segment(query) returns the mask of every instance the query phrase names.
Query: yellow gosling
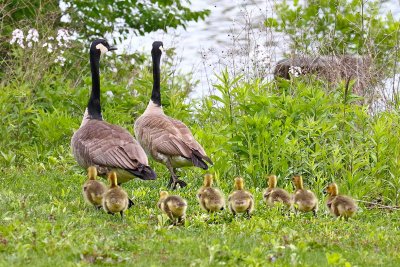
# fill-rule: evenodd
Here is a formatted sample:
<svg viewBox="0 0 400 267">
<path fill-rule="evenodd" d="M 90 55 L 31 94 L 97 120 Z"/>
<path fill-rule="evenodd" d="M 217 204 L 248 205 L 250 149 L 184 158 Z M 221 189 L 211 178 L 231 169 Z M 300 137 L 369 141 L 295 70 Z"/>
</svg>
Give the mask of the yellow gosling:
<svg viewBox="0 0 400 267">
<path fill-rule="evenodd" d="M 358 208 L 355 202 L 351 197 L 342 195 L 339 195 L 337 183 L 333 183 L 329 185 L 328 186 L 325 191 L 329 196 L 326 204 L 331 214 L 337 217 L 342 217 L 346 219 L 346 220 L 351 217 L 357 212 L 357 208 Z"/>
<path fill-rule="evenodd" d="M 254 198 L 252 194 L 244 189 L 244 182 L 243 178 L 239 177 L 236 177 L 235 180 L 234 185 L 235 191 L 230 194 L 228 198 L 229 203 L 229 207 L 234 216 L 238 213 L 246 213 L 249 218 L 251 217 L 251 214 L 254 208 Z"/>
<path fill-rule="evenodd" d="M 96 180 L 97 176 L 97 171 L 96 167 L 92 166 L 88 168 L 88 180 L 83 184 L 82 191 L 84 198 L 87 203 L 92 205 L 96 207 L 97 208 L 101 208 L 102 204 L 103 195 L 107 188 L 105 184 L 101 182 Z"/>
<path fill-rule="evenodd" d="M 109 173 L 108 178 L 110 182 L 110 186 L 103 196 L 103 203 L 102 201 L 103 208 L 107 213 L 111 214 L 120 213 L 122 218 L 123 218 L 124 214 L 124 211 L 127 210 L 130 205 L 130 201 L 126 192 L 119 186 L 118 186 L 116 173 L 113 171 Z"/>
<path fill-rule="evenodd" d="M 173 223 L 175 225 L 183 223 L 186 215 L 187 204 L 186 200 L 185 200 L 179 196 L 175 195 L 171 195 L 166 191 L 161 191 L 160 193 L 160 197 L 157 205 L 159 209 L 167 215 Z"/>
<path fill-rule="evenodd" d="M 268 206 L 273 206 L 277 203 L 283 203 L 286 207 L 290 208 L 292 205 L 292 199 L 290 195 L 286 190 L 279 188 L 275 187 L 277 186 L 277 178 L 275 175 L 271 175 L 267 177 L 268 181 L 268 187 L 265 191 L 263 196 L 264 200 Z"/>
<path fill-rule="evenodd" d="M 293 178 L 293 182 L 295 187 L 295 191 L 293 195 L 293 202 L 295 209 L 300 211 L 303 212 L 307 212 L 312 211 L 316 217 L 316 215 L 318 210 L 318 200 L 313 192 L 309 190 L 305 189 L 304 189 L 302 176 L 296 174 Z"/>
<path fill-rule="evenodd" d="M 197 196 L 199 203 L 202 208 L 208 212 L 217 212 L 223 210 L 225 205 L 225 199 L 223 194 L 219 189 L 215 188 L 212 187 L 213 181 L 213 176 L 210 174 L 205 174 L 204 179 L 203 186 L 198 190 Z"/>
</svg>

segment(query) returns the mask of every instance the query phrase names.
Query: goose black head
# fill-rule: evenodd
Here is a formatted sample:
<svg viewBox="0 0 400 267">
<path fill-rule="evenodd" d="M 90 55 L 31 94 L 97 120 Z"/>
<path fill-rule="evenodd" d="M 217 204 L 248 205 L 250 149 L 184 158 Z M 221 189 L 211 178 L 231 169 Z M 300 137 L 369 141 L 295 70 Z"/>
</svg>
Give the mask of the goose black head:
<svg viewBox="0 0 400 267">
<path fill-rule="evenodd" d="M 152 55 L 161 55 L 164 50 L 163 47 L 163 43 L 160 41 L 155 41 L 154 43 L 153 41 L 152 48 L 152 52 L 151 50 Z"/>
<path fill-rule="evenodd" d="M 108 42 L 104 39 L 97 39 L 93 41 L 90 48 L 90 52 L 95 54 L 96 55 L 102 55 L 109 51 L 116 50 L 118 49 L 115 47 L 110 46 Z"/>
</svg>

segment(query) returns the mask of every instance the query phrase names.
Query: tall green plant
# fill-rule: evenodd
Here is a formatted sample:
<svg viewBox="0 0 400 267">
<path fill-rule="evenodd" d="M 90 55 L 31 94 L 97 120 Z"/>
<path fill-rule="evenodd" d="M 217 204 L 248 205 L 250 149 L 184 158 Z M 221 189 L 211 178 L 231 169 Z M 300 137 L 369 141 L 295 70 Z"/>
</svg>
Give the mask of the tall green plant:
<svg viewBox="0 0 400 267">
<path fill-rule="evenodd" d="M 275 5 L 277 18 L 268 18 L 265 23 L 267 27 L 270 27 L 279 32 L 285 33 L 291 39 L 291 49 L 299 52 L 308 54 L 339 55 L 350 54 L 367 55 L 374 59 L 379 66 L 386 65 L 382 70 L 387 75 L 388 73 L 392 74 L 392 69 L 388 68 L 388 64 L 393 65 L 398 59 L 396 55 L 396 48 L 398 45 L 398 33 L 400 30 L 400 22 L 389 13 L 384 16 L 380 14 L 380 1 L 340 0 L 313 0 L 304 2 L 296 1 L 289 5 L 286 0 Z"/>
</svg>

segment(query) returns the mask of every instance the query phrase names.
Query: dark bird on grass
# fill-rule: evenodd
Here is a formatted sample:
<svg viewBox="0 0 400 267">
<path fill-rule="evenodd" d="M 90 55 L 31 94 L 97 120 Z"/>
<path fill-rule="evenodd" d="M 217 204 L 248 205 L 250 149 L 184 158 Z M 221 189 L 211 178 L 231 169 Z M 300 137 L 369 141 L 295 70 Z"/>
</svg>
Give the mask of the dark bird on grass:
<svg viewBox="0 0 400 267">
<path fill-rule="evenodd" d="M 268 187 L 265 191 L 263 196 L 264 200 L 268 206 L 273 206 L 277 203 L 282 203 L 288 208 L 292 207 L 292 198 L 289 193 L 285 190 L 280 188 L 277 188 L 277 178 L 275 175 L 271 175 L 267 177 L 268 181 Z"/>
<path fill-rule="evenodd" d="M 100 96 L 100 85 L 99 68 L 100 56 L 111 50 L 115 50 L 115 48 L 110 46 L 104 39 L 97 39 L 91 44 L 90 53 L 90 62 L 92 78 L 92 86 L 91 95 L 80 127 L 74 134 L 71 140 L 71 145 L 74 157 L 79 165 L 84 168 L 91 166 L 96 166 L 99 175 L 104 176 L 111 171 L 115 171 L 119 178 L 119 183 L 125 182 L 137 177 L 144 180 L 154 180 L 156 176 L 155 172 L 149 167 L 147 156 L 143 149 L 130 133 L 125 129 L 119 126 L 108 123 L 104 121 L 101 113 Z"/>
<path fill-rule="evenodd" d="M 204 176 L 204 180 L 203 185 L 199 190 L 197 194 L 197 197 L 201 207 L 208 212 L 215 212 L 223 210 L 225 205 L 225 199 L 223 194 L 219 189 L 215 188 L 212 187 L 213 181 L 213 177 L 211 174 L 207 174 Z"/>
<path fill-rule="evenodd" d="M 316 217 L 317 214 L 318 208 L 318 200 L 314 193 L 310 190 L 304 189 L 302 176 L 298 175 L 294 175 L 296 176 L 293 176 L 293 182 L 295 187 L 295 191 L 293 195 L 293 201 L 294 209 L 303 212 L 307 212 L 312 211 Z"/>
<path fill-rule="evenodd" d="M 97 175 L 97 171 L 95 167 L 91 166 L 88 169 L 88 179 L 84 184 L 82 190 L 85 201 L 89 204 L 93 205 L 97 208 L 101 208 L 102 204 L 103 195 L 107 189 L 106 185 L 100 181 L 96 180 Z"/>
<path fill-rule="evenodd" d="M 342 195 L 339 195 L 337 183 L 332 183 L 324 190 L 329 196 L 326 204 L 331 214 L 337 217 L 342 217 L 347 220 L 349 218 L 353 216 L 357 211 L 357 206 L 355 202 L 351 197 Z"/>
<path fill-rule="evenodd" d="M 154 159 L 167 167 L 171 175 L 168 186 L 174 190 L 178 185 L 181 187 L 187 186 L 185 182 L 178 179 L 176 172 L 176 168 L 187 166 L 195 166 L 207 170 L 208 166 L 206 162 L 212 164 L 211 160 L 206 154 L 202 146 L 196 141 L 188 127 L 183 123 L 164 114 L 161 103 L 160 84 L 160 59 L 162 54 L 163 46 L 162 42 L 157 41 L 153 43 L 151 54 L 153 62 L 153 86 L 151 98 L 147 107 L 143 114 L 135 121 L 134 128 L 136 137 L 143 148 Z"/>
<path fill-rule="evenodd" d="M 157 205 L 159 209 L 167 215 L 173 223 L 175 225 L 182 224 L 184 221 L 186 213 L 187 205 L 187 204 L 186 200 L 185 200 L 179 196 L 175 195 L 171 195 L 166 191 L 161 191 L 160 194 L 160 198 Z"/>
<path fill-rule="evenodd" d="M 235 191 L 230 194 L 228 198 L 229 206 L 230 209 L 234 216 L 238 213 L 246 213 L 249 218 L 251 217 L 251 214 L 254 208 L 254 198 L 252 194 L 244 189 L 244 182 L 243 178 L 239 177 L 235 177 L 234 185 Z"/>
</svg>

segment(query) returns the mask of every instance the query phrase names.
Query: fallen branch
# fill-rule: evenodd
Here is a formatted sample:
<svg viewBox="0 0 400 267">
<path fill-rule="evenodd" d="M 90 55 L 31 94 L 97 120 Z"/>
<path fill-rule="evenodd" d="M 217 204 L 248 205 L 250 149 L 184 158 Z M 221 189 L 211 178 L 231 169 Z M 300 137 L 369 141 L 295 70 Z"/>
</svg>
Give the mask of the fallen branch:
<svg viewBox="0 0 400 267">
<path fill-rule="evenodd" d="M 369 208 L 376 208 L 392 210 L 400 210 L 400 206 L 390 206 L 379 204 L 374 202 L 359 200 L 356 199 L 357 202 L 360 202 L 365 203 L 370 205 Z"/>
</svg>

